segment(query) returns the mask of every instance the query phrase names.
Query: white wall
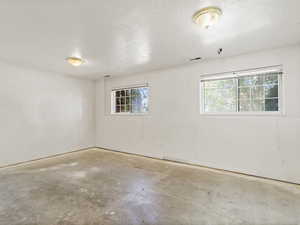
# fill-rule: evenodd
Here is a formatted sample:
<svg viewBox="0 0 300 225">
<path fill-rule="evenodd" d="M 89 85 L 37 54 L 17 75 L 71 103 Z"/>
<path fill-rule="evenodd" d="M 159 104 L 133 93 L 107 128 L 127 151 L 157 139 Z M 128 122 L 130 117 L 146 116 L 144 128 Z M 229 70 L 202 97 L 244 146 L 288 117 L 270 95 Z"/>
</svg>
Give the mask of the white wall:
<svg viewBox="0 0 300 225">
<path fill-rule="evenodd" d="M 293 182 L 300 183 L 300 86 L 300 46 L 285 48 L 204 62 L 176 68 L 131 76 L 111 78 L 105 81 L 99 80 L 96 88 L 97 98 L 97 122 L 96 145 L 114 150 L 122 151 L 161 158 L 165 158 L 198 164 L 211 167 L 235 171 Z M 198 91 L 200 75 L 277 65 L 283 64 L 285 80 L 285 105 L 286 115 L 277 117 L 267 116 L 205 116 L 199 114 L 199 98 Z M 150 113 L 146 116 L 122 116 L 110 115 L 110 91 L 112 87 L 137 84 L 150 83 Z"/>
<path fill-rule="evenodd" d="M 95 130 L 94 106 L 95 102 L 95 85 L 93 81 L 75 79 L 57 74 L 40 72 L 17 67 L 0 63 L 0 139 L 0 166 L 26 161 L 52 155 L 94 146 Z"/>
</svg>

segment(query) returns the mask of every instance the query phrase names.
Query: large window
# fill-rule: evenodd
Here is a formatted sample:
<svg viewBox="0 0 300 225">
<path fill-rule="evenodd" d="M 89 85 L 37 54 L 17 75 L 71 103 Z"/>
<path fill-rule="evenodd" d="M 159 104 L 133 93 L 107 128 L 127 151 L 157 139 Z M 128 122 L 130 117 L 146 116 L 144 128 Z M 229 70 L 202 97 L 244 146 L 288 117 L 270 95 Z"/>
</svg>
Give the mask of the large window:
<svg viewBox="0 0 300 225">
<path fill-rule="evenodd" d="M 267 68 L 269 69 L 247 71 L 221 75 L 214 77 L 209 76 L 201 80 L 201 113 L 212 113 L 255 112 L 259 113 L 266 112 L 281 112 L 281 88 L 282 72 L 280 68 Z"/>
<path fill-rule="evenodd" d="M 146 113 L 148 112 L 149 96 L 149 87 L 145 86 L 144 86 L 139 87 L 125 88 L 120 89 L 116 89 L 112 90 L 111 98 L 112 112 L 114 114 L 137 114 Z"/>
</svg>

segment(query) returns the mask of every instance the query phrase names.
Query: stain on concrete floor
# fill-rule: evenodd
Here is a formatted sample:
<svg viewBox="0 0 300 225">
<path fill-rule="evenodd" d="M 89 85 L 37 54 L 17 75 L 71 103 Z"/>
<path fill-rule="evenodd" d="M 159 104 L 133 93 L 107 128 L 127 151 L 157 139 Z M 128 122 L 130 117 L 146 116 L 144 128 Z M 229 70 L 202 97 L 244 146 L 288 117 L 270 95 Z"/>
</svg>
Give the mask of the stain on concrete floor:
<svg viewBox="0 0 300 225">
<path fill-rule="evenodd" d="M 244 176 L 240 176 L 217 172 L 207 169 L 156 160 L 135 156 L 99 150 L 88 150 L 49 159 L 41 160 L 15 167 L 0 169 L 0 225 L 136 225 L 140 224 L 151 225 L 300 225 L 300 186 L 270 181 Z"/>
</svg>

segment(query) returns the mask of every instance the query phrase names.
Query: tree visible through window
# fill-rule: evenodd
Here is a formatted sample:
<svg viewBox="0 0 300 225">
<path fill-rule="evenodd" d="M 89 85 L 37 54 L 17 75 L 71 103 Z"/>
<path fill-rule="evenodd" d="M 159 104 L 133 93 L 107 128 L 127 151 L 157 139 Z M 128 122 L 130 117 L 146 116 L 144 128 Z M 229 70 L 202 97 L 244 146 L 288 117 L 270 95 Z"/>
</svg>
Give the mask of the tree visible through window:
<svg viewBox="0 0 300 225">
<path fill-rule="evenodd" d="M 122 114 L 140 113 L 144 113 L 148 112 L 148 108 L 149 88 L 147 87 L 137 87 L 133 88 L 129 88 L 113 90 L 112 93 L 112 113 Z"/>
<path fill-rule="evenodd" d="M 202 93 L 202 112 L 222 113 L 235 112 L 280 112 L 280 94 L 279 90 L 282 72 L 278 71 L 279 72 L 268 72 L 260 73 L 258 72 L 254 74 L 248 75 L 229 77 L 221 79 L 201 80 Z"/>
</svg>

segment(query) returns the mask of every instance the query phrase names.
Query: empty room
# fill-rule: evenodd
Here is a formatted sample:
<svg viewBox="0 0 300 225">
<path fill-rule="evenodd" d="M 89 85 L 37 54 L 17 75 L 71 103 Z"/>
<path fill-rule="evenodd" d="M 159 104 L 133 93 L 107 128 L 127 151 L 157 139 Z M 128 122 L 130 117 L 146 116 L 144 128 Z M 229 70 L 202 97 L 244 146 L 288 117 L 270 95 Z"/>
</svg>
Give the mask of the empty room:
<svg viewBox="0 0 300 225">
<path fill-rule="evenodd" d="M 0 194 L 0 225 L 300 225 L 300 0 L 77 0 L 27 1 L 1 0 L 0 5 Z"/>
</svg>

